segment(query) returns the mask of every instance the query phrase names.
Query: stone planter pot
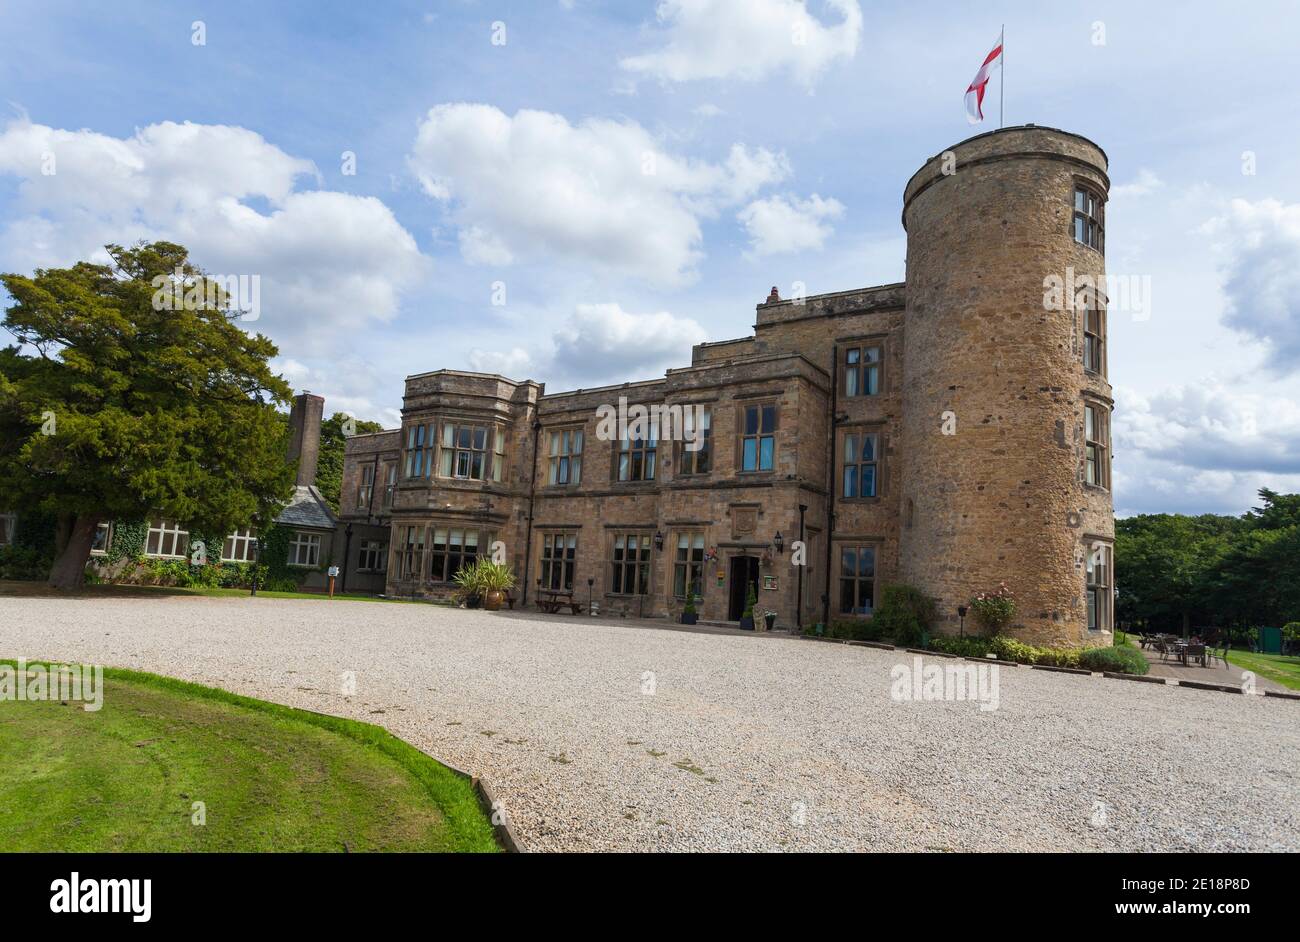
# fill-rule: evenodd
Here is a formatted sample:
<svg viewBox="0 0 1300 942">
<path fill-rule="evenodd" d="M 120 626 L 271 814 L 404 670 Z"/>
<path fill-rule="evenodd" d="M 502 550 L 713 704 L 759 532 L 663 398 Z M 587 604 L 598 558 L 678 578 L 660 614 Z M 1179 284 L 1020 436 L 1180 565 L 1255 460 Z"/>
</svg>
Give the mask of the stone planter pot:
<svg viewBox="0 0 1300 942">
<path fill-rule="evenodd" d="M 754 630 L 754 621 L 752 616 L 745 616 L 743 614 L 740 620 L 739 627 L 746 630 Z"/>
<path fill-rule="evenodd" d="M 483 596 L 483 608 L 488 611 L 498 611 L 504 602 L 505 594 L 503 590 L 490 590 Z"/>
<path fill-rule="evenodd" d="M 773 630 L 775 625 L 776 616 L 775 614 L 765 615 L 765 629 L 769 631 Z"/>
<path fill-rule="evenodd" d="M 482 607 L 483 601 L 482 597 L 477 595 L 466 596 L 465 603 L 466 609 L 477 609 Z"/>
<path fill-rule="evenodd" d="M 680 624 L 693 625 L 697 623 L 698 619 L 698 613 L 686 613 L 684 612 L 680 614 Z"/>
</svg>

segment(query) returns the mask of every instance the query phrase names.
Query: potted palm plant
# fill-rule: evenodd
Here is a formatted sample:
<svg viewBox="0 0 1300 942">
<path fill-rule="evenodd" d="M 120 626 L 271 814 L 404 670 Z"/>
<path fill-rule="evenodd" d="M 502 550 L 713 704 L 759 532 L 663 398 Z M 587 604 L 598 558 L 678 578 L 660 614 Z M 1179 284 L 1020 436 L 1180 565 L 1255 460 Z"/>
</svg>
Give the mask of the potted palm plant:
<svg viewBox="0 0 1300 942">
<path fill-rule="evenodd" d="M 513 573 L 506 565 L 482 560 L 479 564 L 478 585 L 483 597 L 483 607 L 489 611 L 496 611 L 500 609 L 505 599 L 506 592 L 515 586 L 515 578 Z"/>
<path fill-rule="evenodd" d="M 481 562 L 475 562 L 461 567 L 454 575 L 453 580 L 457 586 L 457 596 L 467 609 L 477 609 L 482 605 L 484 592 L 482 584 Z"/>
</svg>

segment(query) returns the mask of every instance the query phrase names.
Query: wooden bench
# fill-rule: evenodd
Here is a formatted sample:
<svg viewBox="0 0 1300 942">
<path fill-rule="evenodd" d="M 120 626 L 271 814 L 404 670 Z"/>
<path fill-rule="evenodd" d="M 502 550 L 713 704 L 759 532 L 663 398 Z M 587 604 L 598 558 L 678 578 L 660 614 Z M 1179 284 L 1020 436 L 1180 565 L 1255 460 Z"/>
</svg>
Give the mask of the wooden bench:
<svg viewBox="0 0 1300 942">
<path fill-rule="evenodd" d="M 539 590 L 536 603 L 539 610 L 548 614 L 557 614 L 564 608 L 568 607 L 575 616 L 583 613 L 583 604 L 574 600 L 572 591 L 546 590 Z"/>
</svg>

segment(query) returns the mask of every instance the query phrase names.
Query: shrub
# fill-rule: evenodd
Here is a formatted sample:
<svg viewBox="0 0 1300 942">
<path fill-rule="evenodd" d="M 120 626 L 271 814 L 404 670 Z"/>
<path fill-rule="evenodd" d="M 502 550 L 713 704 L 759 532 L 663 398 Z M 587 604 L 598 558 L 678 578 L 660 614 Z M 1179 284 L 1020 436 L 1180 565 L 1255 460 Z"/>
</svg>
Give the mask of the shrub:
<svg viewBox="0 0 1300 942">
<path fill-rule="evenodd" d="M 990 640 L 990 649 L 999 659 L 1027 664 L 1034 664 L 1039 662 L 1039 657 L 1043 650 L 1005 635 L 997 635 Z"/>
<path fill-rule="evenodd" d="M 1016 609 L 1013 595 L 1005 583 L 1000 583 L 998 589 L 992 592 L 981 592 L 971 599 L 969 605 L 976 619 L 984 629 L 987 635 L 996 636 L 1010 623 L 1015 614 Z"/>
<path fill-rule="evenodd" d="M 746 605 L 743 613 L 743 617 L 752 620 L 754 616 L 754 609 L 757 603 L 757 597 L 754 584 L 749 583 L 746 599 Z"/>
<path fill-rule="evenodd" d="M 22 546 L 15 544 L 0 548 L 0 579 L 21 580 L 41 580 L 48 576 L 53 559 L 38 548 Z"/>
<path fill-rule="evenodd" d="M 992 638 L 964 637 L 938 637 L 930 640 L 929 648 L 933 650 L 965 657 L 983 657 L 990 653 L 995 655 L 998 659 L 1020 663 L 1076 668 L 1080 666 L 1081 650 L 1072 648 L 1053 648 L 1035 647 L 1003 634 Z"/>
<path fill-rule="evenodd" d="M 925 644 L 935 617 L 935 601 L 916 587 L 904 584 L 887 585 L 883 591 L 881 605 L 876 609 L 871 622 L 880 634 L 891 637 L 897 645 L 914 647 Z"/>
<path fill-rule="evenodd" d="M 990 651 L 990 640 L 976 637 L 962 637 L 940 636 L 931 639 L 928 646 L 932 650 L 964 657 L 983 657 Z"/>
<path fill-rule="evenodd" d="M 1084 649 L 1079 654 L 1079 664 L 1084 668 L 1096 671 L 1107 671 L 1140 675 L 1147 674 L 1150 665 L 1140 650 L 1134 648 L 1109 646 Z"/>
<path fill-rule="evenodd" d="M 827 637 L 845 640 L 874 641 L 880 640 L 883 636 L 883 632 L 874 619 L 850 618 L 848 619 L 836 619 L 831 622 L 826 632 Z"/>
<path fill-rule="evenodd" d="M 1067 668 L 1079 668 L 1081 652 L 1078 648 L 1047 648 L 1039 650 L 1039 659 L 1037 663 L 1052 666 Z"/>
</svg>

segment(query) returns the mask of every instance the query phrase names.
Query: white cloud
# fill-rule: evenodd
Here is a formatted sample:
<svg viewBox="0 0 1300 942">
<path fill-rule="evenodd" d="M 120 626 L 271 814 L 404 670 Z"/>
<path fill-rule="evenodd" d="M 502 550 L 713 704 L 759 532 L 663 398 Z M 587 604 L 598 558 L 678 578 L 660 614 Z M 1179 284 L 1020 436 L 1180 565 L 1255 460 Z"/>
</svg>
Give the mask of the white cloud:
<svg viewBox="0 0 1300 942">
<path fill-rule="evenodd" d="M 1227 257 L 1224 273 L 1223 290 L 1226 300 L 1223 321 L 1225 325 L 1265 343 L 1268 349 L 1267 365 L 1278 373 L 1288 374 L 1300 370 L 1300 204 L 1285 204 L 1273 198 L 1252 202 L 1235 198 L 1224 213 L 1205 226 L 1205 231 L 1217 240 Z"/>
<path fill-rule="evenodd" d="M 1148 195 L 1163 187 L 1163 183 L 1153 171 L 1144 168 L 1139 171 L 1138 177 L 1132 182 L 1112 187 L 1109 192 L 1110 198 L 1134 198 Z"/>
<path fill-rule="evenodd" d="M 826 220 L 842 216 L 844 208 L 837 200 L 812 194 L 808 199 L 802 200 L 793 196 L 776 196 L 753 201 L 736 216 L 748 232 L 753 252 L 760 256 L 801 251 L 809 249 L 820 249 L 833 230 Z"/>
<path fill-rule="evenodd" d="M 675 82 L 733 78 L 752 81 L 783 71 L 803 85 L 810 87 L 818 76 L 836 60 L 854 57 L 861 38 L 863 19 L 857 0 L 826 0 L 825 6 L 838 15 L 838 22 L 827 24 L 812 14 L 804 0 L 661 0 L 655 13 L 667 36 L 663 45 L 654 51 L 625 58 L 619 64 L 628 71 Z"/>
<path fill-rule="evenodd" d="M 380 200 L 330 191 L 297 189 L 300 179 L 317 177 L 313 163 L 289 156 L 254 132 L 240 127 L 164 122 L 140 129 L 124 140 L 86 130 L 68 131 L 35 124 L 24 118 L 10 122 L 0 133 L 0 174 L 18 177 L 17 215 L 0 230 L 0 250 L 8 265 L 20 269 L 67 264 L 84 259 L 106 261 L 105 243 L 129 244 L 140 239 L 166 239 L 186 245 L 194 262 L 212 273 L 258 275 L 261 279 L 261 320 L 251 326 L 278 339 L 290 339 L 298 346 L 321 347 L 367 320 L 387 320 L 396 313 L 400 294 L 422 278 L 426 264 L 413 239 Z"/>
<path fill-rule="evenodd" d="M 1208 376 L 1197 383 L 1170 387 L 1146 397 L 1118 387 L 1113 434 L 1115 453 L 1117 510 L 1121 512 L 1146 511 L 1241 513 L 1262 486 L 1293 492 L 1300 486 L 1300 402 L 1285 397 L 1246 391 Z"/>
<path fill-rule="evenodd" d="M 642 314 L 626 312 L 616 303 L 578 304 L 572 318 L 555 333 L 555 363 L 565 375 L 577 375 L 579 371 L 612 379 L 650 378 L 668 367 L 689 365 L 691 346 L 706 339 L 706 330 L 696 322 L 664 311 Z"/>
<path fill-rule="evenodd" d="M 671 284 L 689 283 L 702 254 L 701 220 L 750 197 L 760 188 L 784 177 L 790 171 L 783 156 L 734 144 L 724 164 L 706 163 L 670 154 L 636 122 L 590 119 L 576 125 L 553 113 L 523 110 L 512 117 L 488 105 L 460 103 L 436 106 L 423 119 L 408 161 L 426 194 L 445 205 L 458 228 L 463 257 L 470 262 L 496 265 L 555 258 Z"/>
<path fill-rule="evenodd" d="M 706 330 L 695 321 L 666 312 L 636 313 L 624 310 L 620 304 L 612 303 L 577 304 L 573 312 L 552 334 L 549 340 L 529 350 L 517 346 L 505 351 L 474 349 L 469 356 L 472 369 L 502 374 L 513 379 L 531 378 L 546 382 L 549 391 L 561 391 L 565 388 L 655 378 L 668 368 L 689 365 L 691 347 L 707 338 Z"/>
<path fill-rule="evenodd" d="M 535 378 L 531 375 L 535 370 L 537 362 L 533 354 L 521 347 L 516 346 L 506 351 L 493 351 L 474 349 L 469 353 L 468 360 L 471 370 L 479 372 L 494 373 L 513 379 Z"/>
</svg>

